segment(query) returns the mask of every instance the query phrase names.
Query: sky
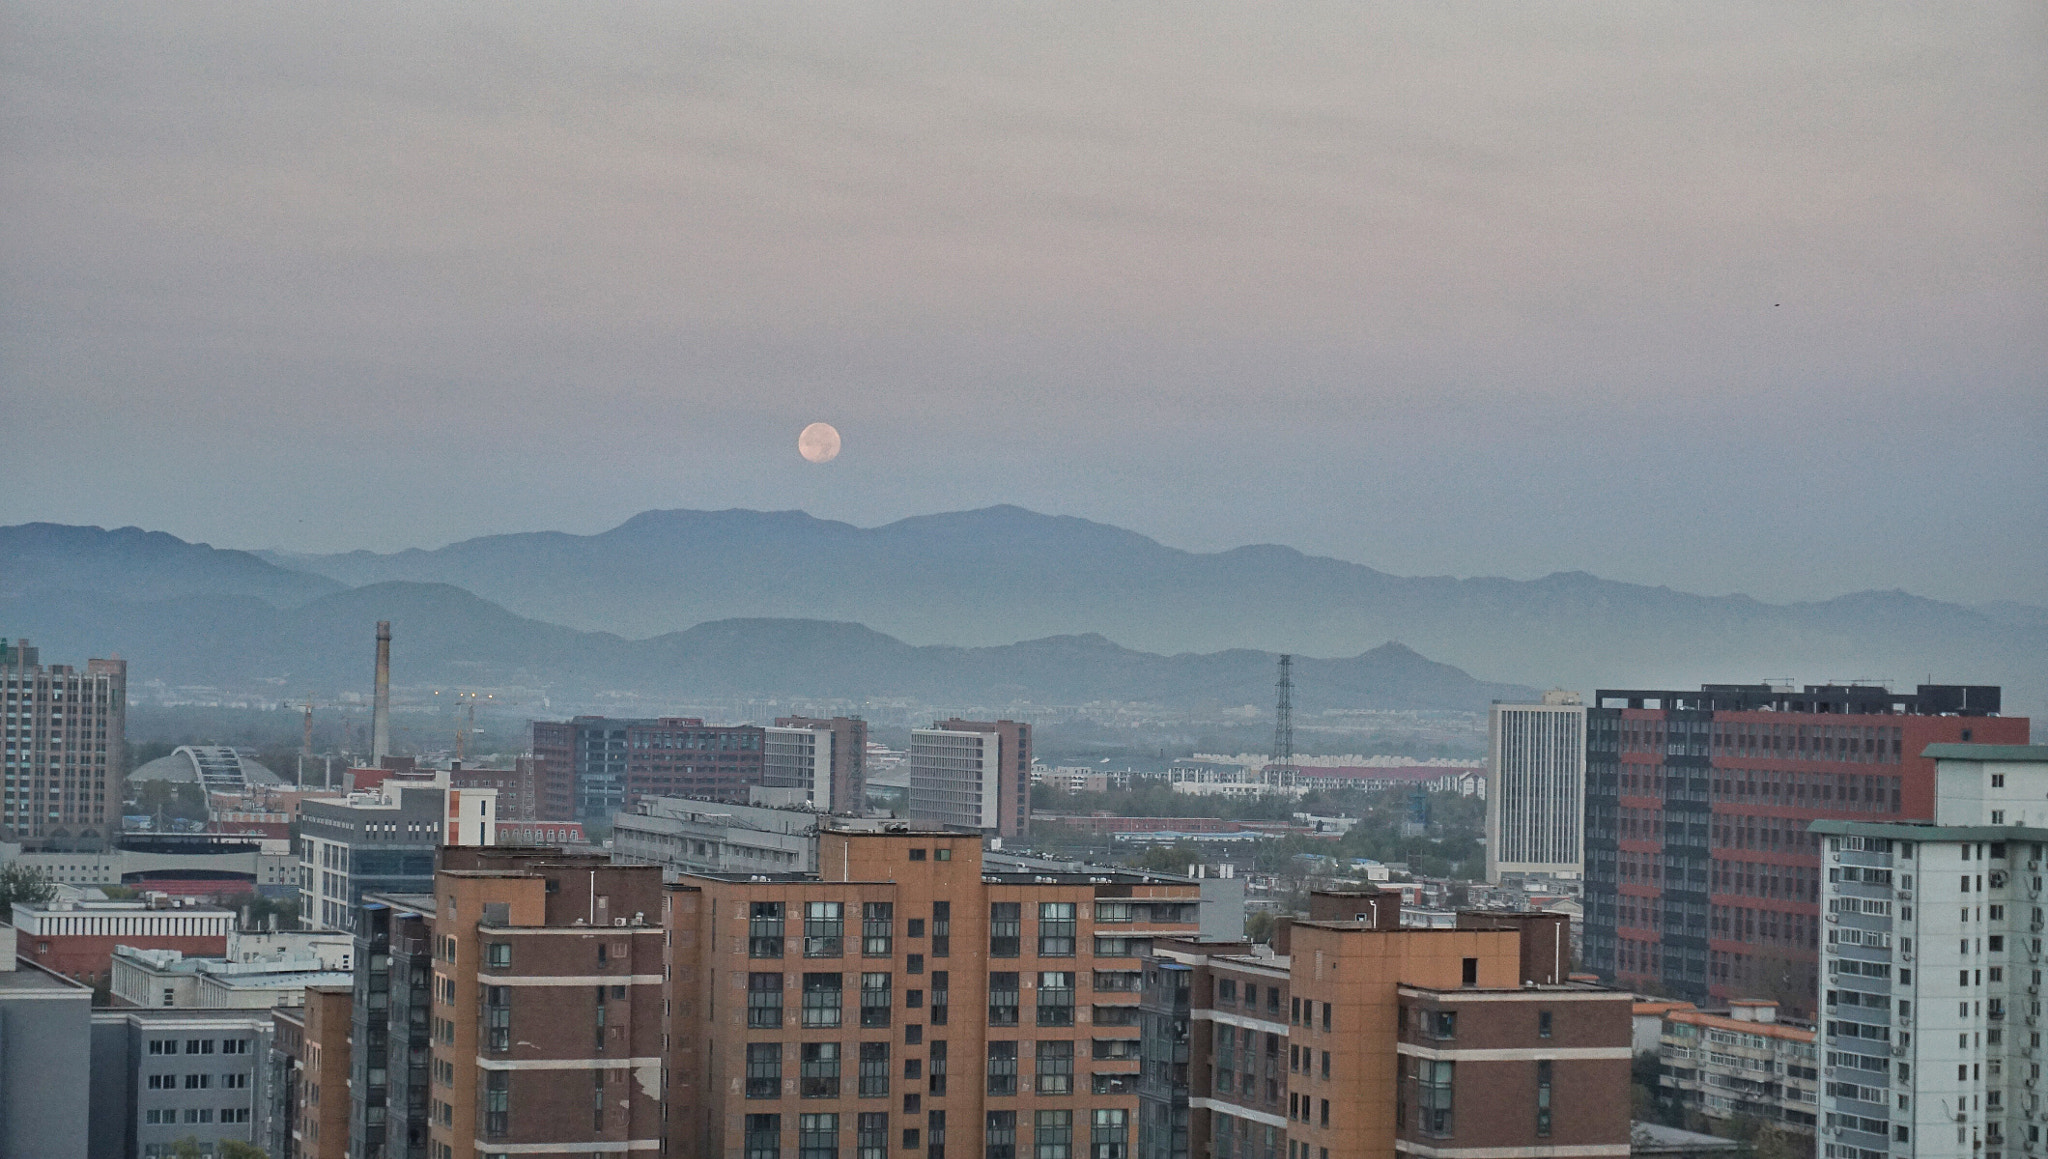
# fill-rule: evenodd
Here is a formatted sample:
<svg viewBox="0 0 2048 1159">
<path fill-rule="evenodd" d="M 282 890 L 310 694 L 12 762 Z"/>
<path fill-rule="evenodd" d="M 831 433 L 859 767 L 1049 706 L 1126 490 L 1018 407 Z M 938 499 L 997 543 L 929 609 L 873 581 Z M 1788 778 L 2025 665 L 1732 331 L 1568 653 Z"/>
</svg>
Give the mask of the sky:
<svg viewBox="0 0 2048 1159">
<path fill-rule="evenodd" d="M 1895 586 L 1947 600 L 2048 602 L 2048 8 L 1987 3 L 1013 5 L 0 3 L 0 521 L 137 525 L 230 547 L 380 551 L 524 529 L 598 532 L 645 508 L 796 508 L 861 524 L 1003 502 L 1117 524 L 1196 551 L 1277 542 L 1403 574 L 1535 576 L 1559 570 L 1783 601 Z M 830 421 L 846 449 L 825 466 L 797 456 L 800 428 Z"/>
</svg>

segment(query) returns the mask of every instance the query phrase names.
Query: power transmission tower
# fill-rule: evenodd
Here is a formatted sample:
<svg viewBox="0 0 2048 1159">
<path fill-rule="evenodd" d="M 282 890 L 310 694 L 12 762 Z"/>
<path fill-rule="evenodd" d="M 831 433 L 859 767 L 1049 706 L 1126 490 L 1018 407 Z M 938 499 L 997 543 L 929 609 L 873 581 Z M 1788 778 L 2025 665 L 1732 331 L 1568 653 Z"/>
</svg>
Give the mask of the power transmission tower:
<svg viewBox="0 0 2048 1159">
<path fill-rule="evenodd" d="M 1292 683 L 1291 674 L 1292 654 L 1280 654 L 1278 665 L 1276 724 L 1272 756 L 1269 765 L 1268 788 L 1292 788 L 1295 780 L 1293 731 L 1291 716 Z"/>
</svg>

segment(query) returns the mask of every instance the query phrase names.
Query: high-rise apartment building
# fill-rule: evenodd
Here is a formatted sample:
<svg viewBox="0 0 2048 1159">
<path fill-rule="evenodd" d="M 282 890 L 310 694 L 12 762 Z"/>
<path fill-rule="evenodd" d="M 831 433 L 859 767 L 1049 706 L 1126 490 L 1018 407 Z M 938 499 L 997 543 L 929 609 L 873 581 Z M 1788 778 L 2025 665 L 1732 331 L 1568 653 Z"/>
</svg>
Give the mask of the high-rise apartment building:
<svg viewBox="0 0 2048 1159">
<path fill-rule="evenodd" d="M 31 850 L 96 850 L 110 848 L 119 831 L 125 768 L 125 660 L 90 659 L 82 673 L 67 665 L 41 665 L 37 649 L 24 640 L 0 640 L 0 724 L 5 724 L 0 746 L 0 841 L 16 842 Z"/>
<path fill-rule="evenodd" d="M 1581 698 L 1575 693 L 1552 691 L 1535 704 L 1493 704 L 1490 709 L 1486 829 L 1487 881 L 1499 884 L 1504 874 L 1538 874 L 1577 878 L 1582 872 L 1585 813 L 1586 713 Z"/>
<path fill-rule="evenodd" d="M 1194 935 L 1200 894 L 1196 882 L 1117 870 L 1009 873 L 990 871 L 972 834 L 897 826 L 891 831 L 823 831 L 817 873 L 689 875 L 668 890 L 670 1032 L 667 1155 L 782 1157 L 786 1156 L 1125 1156 L 1136 1142 L 1140 958 L 1155 938 Z"/>
<path fill-rule="evenodd" d="M 353 987 L 349 986 L 310 986 L 301 1006 L 273 1008 L 266 1152 L 274 1159 L 348 1159 L 350 1041 Z"/>
<path fill-rule="evenodd" d="M 956 718 L 935 723 L 931 728 L 913 730 L 908 758 L 909 776 L 908 814 L 913 820 L 1012 839 L 1028 836 L 1030 824 L 1031 727 L 1028 723 L 968 721 Z"/>
<path fill-rule="evenodd" d="M 763 728 L 753 725 L 713 726 L 695 718 L 616 719 L 581 715 L 566 722 L 534 722 L 532 748 L 538 764 L 540 819 L 608 823 L 613 814 L 628 810 L 643 796 L 684 796 L 747 802 L 750 787 L 763 783 Z"/>
<path fill-rule="evenodd" d="M 1457 929 L 1401 929 L 1391 893 L 1385 905 L 1359 904 L 1358 894 L 1311 897 L 1312 920 L 1291 924 L 1273 949 L 1162 941 L 1145 965 L 1142 1101 L 1138 1139 L 1140 1159 L 1390 1159 L 1394 1156 L 1613 1156 L 1629 1154 L 1629 1111 L 1625 1097 L 1631 1054 L 1631 995 L 1568 980 L 1568 948 L 1561 915 L 1460 914 Z"/>
<path fill-rule="evenodd" d="M 2026 718 L 1999 717 L 2000 697 L 1996 687 L 1925 685 L 1908 694 L 1870 686 L 1705 685 L 1697 691 L 1601 690 L 1587 712 L 1585 955 L 1587 966 L 1625 985 L 1655 986 L 1689 1000 L 1768 997 L 1796 1017 L 1810 1017 L 1818 983 L 1822 857 L 1810 824 L 1818 820 L 1929 820 L 1934 814 L 1934 762 L 1921 754 L 1931 744 L 1959 742 L 2024 743 L 2030 729 Z"/>
<path fill-rule="evenodd" d="M 1813 828 L 1825 844 L 1821 1132 L 1823 1159 L 1950 1156 L 2008 1159 L 2043 1155 L 2041 1011 L 2044 859 L 2048 859 L 2048 745 L 1942 744 L 1925 750 L 1938 769 L 1933 822 L 1820 821 Z"/>
<path fill-rule="evenodd" d="M 820 811 L 840 815 L 859 815 L 865 812 L 865 762 L 867 731 L 865 722 L 857 718 L 820 719 L 799 717 L 781 717 L 764 733 L 763 782 L 765 788 L 801 790 L 806 800 Z"/>
</svg>

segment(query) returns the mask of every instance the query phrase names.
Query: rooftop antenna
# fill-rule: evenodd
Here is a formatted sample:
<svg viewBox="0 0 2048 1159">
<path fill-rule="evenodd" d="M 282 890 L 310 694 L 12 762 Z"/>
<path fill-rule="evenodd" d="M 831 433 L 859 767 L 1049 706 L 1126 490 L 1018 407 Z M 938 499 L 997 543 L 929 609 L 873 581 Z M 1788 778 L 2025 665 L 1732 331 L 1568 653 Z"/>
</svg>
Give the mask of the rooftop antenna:
<svg viewBox="0 0 2048 1159">
<path fill-rule="evenodd" d="M 1294 744 L 1291 716 L 1292 683 L 1291 674 L 1292 654 L 1281 654 L 1278 659 L 1276 723 L 1272 755 L 1270 765 L 1289 787 L 1293 781 Z M 1268 776 L 1269 788 L 1284 787 Z"/>
</svg>

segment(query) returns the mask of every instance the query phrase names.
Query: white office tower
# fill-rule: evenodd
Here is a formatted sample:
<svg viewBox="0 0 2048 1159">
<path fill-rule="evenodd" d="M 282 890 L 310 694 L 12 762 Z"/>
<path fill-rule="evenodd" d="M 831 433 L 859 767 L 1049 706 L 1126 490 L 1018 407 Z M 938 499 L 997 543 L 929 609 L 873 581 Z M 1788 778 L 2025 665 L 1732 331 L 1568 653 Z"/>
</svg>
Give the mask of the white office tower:
<svg viewBox="0 0 2048 1159">
<path fill-rule="evenodd" d="M 959 829 L 998 830 L 1002 759 L 1000 737 L 990 733 L 933 728 L 912 730 L 909 754 L 909 817 Z"/>
<path fill-rule="evenodd" d="M 1505 873 L 1579 877 L 1583 870 L 1586 710 L 1578 694 L 1556 690 L 1545 694 L 1540 704 L 1494 703 L 1489 714 L 1489 758 L 1487 795 L 1487 880 L 1497 884 Z"/>
<path fill-rule="evenodd" d="M 830 811 L 834 800 L 832 777 L 834 766 L 834 731 L 828 727 L 798 727 L 772 726 L 764 729 L 762 785 L 768 788 L 797 790 L 804 800 L 820 811 Z"/>
<path fill-rule="evenodd" d="M 2048 1113 L 2042 1076 L 2043 864 L 2048 838 L 2048 746 L 1937 744 L 1925 750 L 1937 763 L 1935 823 L 1814 822 L 1826 843 L 1823 897 L 1820 1141 L 1822 1159 L 2048 1159 L 2042 1136 Z"/>
</svg>

